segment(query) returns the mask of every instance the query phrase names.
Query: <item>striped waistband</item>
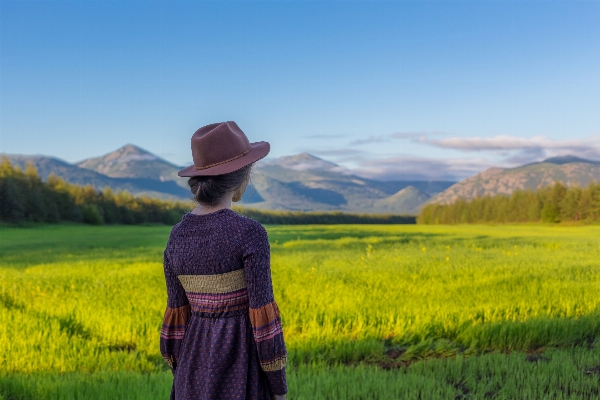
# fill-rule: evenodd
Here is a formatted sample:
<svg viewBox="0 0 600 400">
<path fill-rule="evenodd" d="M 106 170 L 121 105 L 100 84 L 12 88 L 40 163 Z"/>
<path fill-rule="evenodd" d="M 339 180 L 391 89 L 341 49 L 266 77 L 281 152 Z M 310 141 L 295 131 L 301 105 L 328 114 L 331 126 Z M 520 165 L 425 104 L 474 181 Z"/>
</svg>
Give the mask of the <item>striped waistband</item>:
<svg viewBox="0 0 600 400">
<path fill-rule="evenodd" d="M 235 311 L 246 312 L 249 306 L 244 271 L 244 269 L 234 271 L 222 274 L 210 275 L 179 275 L 178 277 L 187 295 L 193 315 L 208 317 L 215 317 L 210 314 L 224 316 Z"/>
<path fill-rule="evenodd" d="M 186 292 L 204 293 L 217 294 L 226 293 L 246 288 L 244 270 L 243 268 L 238 270 L 222 274 L 208 275 L 179 275 L 178 278 L 180 281 Z"/>
</svg>

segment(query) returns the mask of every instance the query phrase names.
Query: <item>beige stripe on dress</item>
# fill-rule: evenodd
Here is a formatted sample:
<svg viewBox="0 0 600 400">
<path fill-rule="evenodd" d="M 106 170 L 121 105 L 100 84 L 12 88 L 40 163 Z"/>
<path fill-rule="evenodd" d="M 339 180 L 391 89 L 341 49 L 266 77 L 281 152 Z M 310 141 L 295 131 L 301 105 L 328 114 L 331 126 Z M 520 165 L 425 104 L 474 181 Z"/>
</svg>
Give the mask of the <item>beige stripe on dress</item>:
<svg viewBox="0 0 600 400">
<path fill-rule="evenodd" d="M 246 288 L 244 270 L 243 268 L 238 270 L 222 274 L 208 275 L 179 275 L 178 278 L 180 281 L 186 292 L 215 294 L 226 293 Z"/>
</svg>

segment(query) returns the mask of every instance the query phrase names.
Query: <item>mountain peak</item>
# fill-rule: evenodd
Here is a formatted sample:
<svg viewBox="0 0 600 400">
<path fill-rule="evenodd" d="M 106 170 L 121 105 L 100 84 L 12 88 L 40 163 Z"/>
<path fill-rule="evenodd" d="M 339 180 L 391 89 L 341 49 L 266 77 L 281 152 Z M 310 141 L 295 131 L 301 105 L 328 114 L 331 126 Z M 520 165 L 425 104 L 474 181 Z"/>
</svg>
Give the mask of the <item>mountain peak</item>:
<svg viewBox="0 0 600 400">
<path fill-rule="evenodd" d="M 284 156 L 269 162 L 272 165 L 277 165 L 289 169 L 298 171 L 313 170 L 342 171 L 344 168 L 334 163 L 320 158 L 305 152 L 296 155 L 288 156 Z"/>
<path fill-rule="evenodd" d="M 585 159 L 571 155 L 567 155 L 565 156 L 560 156 L 549 158 L 541 162 L 548 163 L 552 164 L 561 165 L 572 163 L 586 163 L 591 164 L 600 165 L 600 162 Z"/>
<path fill-rule="evenodd" d="M 173 180 L 177 181 L 177 172 L 179 168 L 171 163 L 133 144 L 126 144 L 126 145 L 112 152 L 99 157 L 84 160 L 76 164 L 79 167 L 89 169 L 108 176 L 116 178 L 134 178 L 157 179 L 162 181 L 169 180 Z"/>
<path fill-rule="evenodd" d="M 279 157 L 278 160 L 286 162 L 325 162 L 330 164 L 335 165 L 335 164 L 315 156 L 309 153 L 305 152 L 294 155 Z"/>
<path fill-rule="evenodd" d="M 143 154 L 151 154 L 150 152 L 136 145 L 129 143 L 116 150 L 117 151 L 122 151 L 133 152 Z"/>
<path fill-rule="evenodd" d="M 120 148 L 102 157 L 105 161 L 112 160 L 123 162 L 133 161 L 152 160 L 158 160 L 158 157 L 148 151 L 137 146 L 132 144 L 126 144 Z"/>
</svg>

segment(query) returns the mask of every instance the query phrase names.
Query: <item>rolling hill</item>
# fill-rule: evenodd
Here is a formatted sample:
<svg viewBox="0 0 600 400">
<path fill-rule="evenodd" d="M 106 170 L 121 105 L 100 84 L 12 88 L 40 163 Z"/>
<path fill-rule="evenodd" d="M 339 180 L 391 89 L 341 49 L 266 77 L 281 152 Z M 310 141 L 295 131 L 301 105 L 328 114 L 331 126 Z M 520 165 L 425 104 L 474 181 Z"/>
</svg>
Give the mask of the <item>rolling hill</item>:
<svg viewBox="0 0 600 400">
<path fill-rule="evenodd" d="M 503 194 L 509 195 L 519 189 L 529 189 L 533 190 L 560 182 L 569 187 L 574 186 L 584 187 L 593 182 L 600 182 L 600 162 L 587 160 L 572 156 L 550 158 L 543 161 L 509 169 L 491 168 L 481 173 L 457 183 L 432 198 L 431 203 L 449 204 L 460 198 L 468 200 L 487 195 L 492 196 Z"/>
<path fill-rule="evenodd" d="M 386 212 L 393 214 L 396 213 L 402 213 L 397 210 L 409 210 L 407 214 L 418 214 L 422 206 L 431 198 L 428 194 L 413 186 L 407 186 L 391 196 L 383 199 L 377 200 L 374 203 L 374 207 Z"/>
</svg>

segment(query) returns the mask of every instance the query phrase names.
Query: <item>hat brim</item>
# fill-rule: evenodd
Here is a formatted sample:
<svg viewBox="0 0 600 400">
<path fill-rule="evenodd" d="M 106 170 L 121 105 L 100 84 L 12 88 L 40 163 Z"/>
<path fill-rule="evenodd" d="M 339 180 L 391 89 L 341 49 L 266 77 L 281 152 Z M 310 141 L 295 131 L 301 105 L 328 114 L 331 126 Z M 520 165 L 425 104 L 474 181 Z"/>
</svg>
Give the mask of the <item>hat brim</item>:
<svg viewBox="0 0 600 400">
<path fill-rule="evenodd" d="M 242 156 L 218 165 L 204 169 L 196 169 L 194 165 L 192 165 L 183 169 L 178 172 L 178 176 L 182 177 L 205 176 L 212 176 L 221 175 L 236 171 L 265 157 L 270 152 L 270 144 L 267 142 L 257 142 L 253 143 L 250 143 L 251 149 L 248 153 Z"/>
</svg>

